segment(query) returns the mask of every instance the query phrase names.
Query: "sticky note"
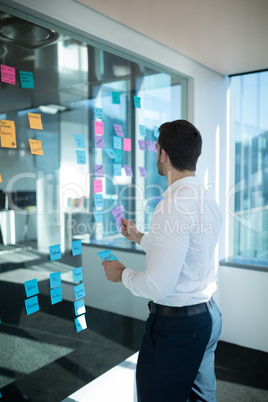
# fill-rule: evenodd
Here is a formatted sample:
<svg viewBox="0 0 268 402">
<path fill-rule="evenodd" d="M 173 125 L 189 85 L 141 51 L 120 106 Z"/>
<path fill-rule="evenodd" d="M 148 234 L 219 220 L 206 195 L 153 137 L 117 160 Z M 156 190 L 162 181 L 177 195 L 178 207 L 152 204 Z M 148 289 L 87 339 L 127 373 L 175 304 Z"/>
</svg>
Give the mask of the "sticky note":
<svg viewBox="0 0 268 402">
<path fill-rule="evenodd" d="M 14 121 L 6 120 L 0 120 L 0 127 L 1 143 L 1 147 L 13 148 L 17 148 L 16 137 L 15 125 Z"/>
<path fill-rule="evenodd" d="M 134 107 L 137 108 L 141 108 L 141 98 L 136 96 L 133 97 L 134 103 Z"/>
<path fill-rule="evenodd" d="M 3 65 L 1 63 L 1 82 L 2 82 L 14 85 L 16 84 L 16 79 L 15 68 L 9 66 Z"/>
<path fill-rule="evenodd" d="M 76 143 L 76 147 L 79 148 L 86 148 L 85 139 L 84 141 L 84 136 L 81 134 L 74 134 L 74 138 Z"/>
<path fill-rule="evenodd" d="M 3 182 L 1 174 L 0 175 L 0 183 L 2 183 Z"/>
<path fill-rule="evenodd" d="M 105 151 L 107 154 L 111 159 L 115 159 L 117 156 L 113 149 L 111 148 L 105 148 Z"/>
<path fill-rule="evenodd" d="M 114 124 L 114 127 L 116 135 L 120 137 L 124 137 L 124 135 L 123 130 L 121 125 Z"/>
<path fill-rule="evenodd" d="M 104 138 L 103 136 L 95 135 L 95 140 L 96 148 L 99 148 L 104 149 L 105 145 L 104 144 Z"/>
<path fill-rule="evenodd" d="M 81 331 L 86 329 L 87 327 L 86 319 L 85 318 L 85 314 L 84 314 L 80 316 L 79 315 L 76 319 L 75 317 L 75 324 L 77 332 L 78 334 Z"/>
<path fill-rule="evenodd" d="M 113 151 L 116 156 L 117 157 L 113 159 L 113 162 L 116 163 L 121 163 L 122 161 L 122 151 L 120 150 L 114 149 Z"/>
<path fill-rule="evenodd" d="M 139 125 L 139 129 L 141 137 L 142 136 L 146 136 L 146 127 L 143 125 Z"/>
<path fill-rule="evenodd" d="M 50 287 L 51 289 L 54 288 L 61 286 L 61 272 L 54 272 L 56 273 L 51 273 L 50 276 Z"/>
<path fill-rule="evenodd" d="M 94 109 L 95 113 L 95 117 L 98 119 L 101 119 L 102 120 L 104 116 L 103 115 L 103 110 L 104 109 L 95 107 Z"/>
<path fill-rule="evenodd" d="M 77 267 L 79 268 L 74 268 L 72 269 L 73 281 L 74 283 L 78 282 L 83 281 L 83 276 L 82 267 Z"/>
<path fill-rule="evenodd" d="M 43 130 L 42 120 L 41 119 L 41 114 L 29 113 L 28 114 L 29 124 L 31 129 L 36 129 Z"/>
<path fill-rule="evenodd" d="M 148 150 L 153 152 L 157 152 L 156 143 L 156 141 L 146 141 L 146 143 Z"/>
<path fill-rule="evenodd" d="M 129 138 L 123 138 L 123 150 L 126 151 L 131 151 L 131 139 Z"/>
<path fill-rule="evenodd" d="M 144 167 L 138 167 L 138 168 L 140 172 L 140 176 L 146 178 L 147 176 L 147 175 L 146 171 Z"/>
<path fill-rule="evenodd" d="M 120 93 L 118 92 L 112 91 L 112 103 L 115 104 L 120 104 Z"/>
<path fill-rule="evenodd" d="M 77 240 L 72 242 L 72 255 L 74 256 L 82 254 L 82 244 L 81 240 Z"/>
<path fill-rule="evenodd" d="M 94 168 L 96 177 L 104 177 L 103 165 L 94 165 Z"/>
<path fill-rule="evenodd" d="M 124 209 L 123 205 L 117 207 L 116 208 L 111 210 L 112 213 L 115 219 L 118 231 L 122 232 L 121 231 L 121 223 L 122 219 L 124 216 Z"/>
<path fill-rule="evenodd" d="M 30 298 L 25 300 L 25 304 L 26 310 L 27 315 L 29 315 L 35 312 L 39 311 L 39 306 L 38 297 L 36 296 L 34 296 Z"/>
<path fill-rule="evenodd" d="M 95 207 L 98 207 L 103 208 L 103 195 L 98 193 L 94 194 L 94 199 Z"/>
<path fill-rule="evenodd" d="M 125 170 L 126 176 L 133 177 L 133 173 L 130 165 L 125 165 L 123 166 Z"/>
<path fill-rule="evenodd" d="M 97 179 L 93 181 L 93 183 L 94 193 L 98 193 L 102 192 L 103 189 L 102 184 L 102 180 L 99 180 Z"/>
<path fill-rule="evenodd" d="M 85 299 L 81 299 L 74 302 L 74 311 L 76 316 L 78 315 L 85 314 L 86 310 L 84 300 Z"/>
<path fill-rule="evenodd" d="M 60 287 L 53 289 L 50 290 L 51 304 L 53 305 L 62 301 L 62 288 Z"/>
<path fill-rule="evenodd" d="M 122 170 L 121 172 L 122 166 L 121 164 L 113 164 L 114 177 L 115 176 L 122 176 Z"/>
<path fill-rule="evenodd" d="M 84 284 L 82 283 L 73 287 L 76 300 L 81 299 L 79 298 L 85 297 L 85 293 Z"/>
<path fill-rule="evenodd" d="M 97 255 L 104 261 L 106 259 L 110 261 L 117 260 L 119 259 L 109 250 L 105 250 L 101 252 L 98 252 Z"/>
<path fill-rule="evenodd" d="M 153 131 L 154 137 L 158 138 L 159 136 L 159 130 L 157 126 L 154 126 Z"/>
<path fill-rule="evenodd" d="M 145 141 L 146 140 L 138 140 L 138 143 L 140 150 L 145 151 L 146 150 Z"/>
<path fill-rule="evenodd" d="M 117 136 L 113 136 L 113 146 L 116 150 L 117 149 L 121 150 L 122 148 L 122 138 Z"/>
<path fill-rule="evenodd" d="M 61 244 L 56 244 L 58 245 L 53 245 L 49 247 L 50 259 L 52 261 L 57 260 L 62 258 L 61 254 L 60 245 Z"/>
<path fill-rule="evenodd" d="M 22 88 L 34 89 L 34 83 L 33 74 L 32 72 L 20 71 L 19 72 L 19 73 L 21 85 Z"/>
<path fill-rule="evenodd" d="M 95 134 L 98 135 L 104 135 L 104 124 L 103 122 L 95 121 Z"/>
<path fill-rule="evenodd" d="M 77 164 L 86 164 L 86 155 L 85 151 L 76 150 L 77 162 Z"/>
<path fill-rule="evenodd" d="M 96 222 L 99 223 L 103 223 L 103 210 L 93 210 L 94 217 Z"/>
<path fill-rule="evenodd" d="M 24 282 L 24 285 L 26 293 L 27 298 L 28 298 L 37 294 L 39 294 L 39 291 L 37 279 L 34 279 Z"/>
<path fill-rule="evenodd" d="M 43 155 L 42 142 L 42 141 L 37 140 L 29 139 L 30 148 L 31 150 L 31 154 L 38 155 Z"/>
</svg>

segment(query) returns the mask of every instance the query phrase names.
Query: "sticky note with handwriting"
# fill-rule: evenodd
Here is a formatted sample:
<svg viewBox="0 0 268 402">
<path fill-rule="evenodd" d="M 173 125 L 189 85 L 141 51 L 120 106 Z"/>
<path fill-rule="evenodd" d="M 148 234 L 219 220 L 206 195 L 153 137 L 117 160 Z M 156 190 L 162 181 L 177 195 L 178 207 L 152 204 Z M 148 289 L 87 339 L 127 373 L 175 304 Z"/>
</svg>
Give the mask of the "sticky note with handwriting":
<svg viewBox="0 0 268 402">
<path fill-rule="evenodd" d="M 112 148 L 105 148 L 105 151 L 107 154 L 111 159 L 115 159 L 117 157 L 116 154 Z"/>
<path fill-rule="evenodd" d="M 126 176 L 133 177 L 133 173 L 130 165 L 125 165 L 123 166 L 125 170 Z"/>
<path fill-rule="evenodd" d="M 72 255 L 74 256 L 82 254 L 82 244 L 81 240 L 77 240 L 72 242 Z"/>
<path fill-rule="evenodd" d="M 105 148 L 104 141 L 104 137 L 99 135 L 95 135 L 95 142 L 96 148 L 104 149 Z"/>
<path fill-rule="evenodd" d="M 146 127 L 143 125 L 139 125 L 139 129 L 141 137 L 142 136 L 146 136 Z"/>
<path fill-rule="evenodd" d="M 95 113 L 95 117 L 98 119 L 101 119 L 102 120 L 104 116 L 103 115 L 103 109 L 101 108 L 95 107 L 94 109 Z"/>
<path fill-rule="evenodd" d="M 61 272 L 54 272 L 56 273 L 51 273 L 50 276 L 50 287 L 51 289 L 54 288 L 61 286 Z"/>
<path fill-rule="evenodd" d="M 111 211 L 115 219 L 118 231 L 121 232 L 121 223 L 122 219 L 124 216 L 124 209 L 123 205 L 119 205 L 121 206 L 117 206 L 114 210 L 113 208 Z"/>
<path fill-rule="evenodd" d="M 98 207 L 103 208 L 103 195 L 99 193 L 95 193 L 97 194 L 94 194 L 94 199 L 95 207 Z"/>
<path fill-rule="evenodd" d="M 60 245 L 61 244 L 56 244 L 58 245 L 53 245 L 49 247 L 50 256 L 50 260 L 52 261 L 57 260 L 62 258 L 61 254 Z"/>
<path fill-rule="evenodd" d="M 56 288 L 50 290 L 51 304 L 53 305 L 62 301 L 62 288 L 60 287 Z"/>
<path fill-rule="evenodd" d="M 84 314 L 86 313 L 85 302 L 84 304 L 84 299 L 81 299 L 74 302 L 74 311 L 76 316 L 79 315 Z"/>
<path fill-rule="evenodd" d="M 104 177 L 103 165 L 94 165 L 95 175 L 97 177 Z"/>
<path fill-rule="evenodd" d="M 103 189 L 102 182 L 102 180 L 99 180 L 97 179 L 93 181 L 93 185 L 94 193 L 101 193 Z"/>
<path fill-rule="evenodd" d="M 86 329 L 87 328 L 86 317 L 85 319 L 85 314 L 84 314 L 80 316 L 79 315 L 76 319 L 75 317 L 75 324 L 77 332 L 78 334 L 81 331 Z"/>
<path fill-rule="evenodd" d="M 86 155 L 85 151 L 76 150 L 77 162 L 77 164 L 86 164 Z"/>
<path fill-rule="evenodd" d="M 123 150 L 126 151 L 131 151 L 131 139 L 129 138 L 123 138 Z"/>
<path fill-rule="evenodd" d="M 32 72 L 20 71 L 19 72 L 20 80 L 21 84 L 21 88 L 35 89 L 34 88 L 34 83 L 33 74 Z"/>
<path fill-rule="evenodd" d="M 31 129 L 34 129 L 43 130 L 43 127 L 41 118 L 41 114 L 29 113 L 28 114 L 29 124 Z"/>
<path fill-rule="evenodd" d="M 26 293 L 27 298 L 33 296 L 40 293 L 39 292 L 39 291 L 37 279 L 34 279 L 24 282 L 24 285 Z"/>
<path fill-rule="evenodd" d="M 10 84 L 15 85 L 16 83 L 16 79 L 15 68 L 9 66 L 3 65 L 1 63 L 1 82 Z"/>
<path fill-rule="evenodd" d="M 96 222 L 99 223 L 103 223 L 103 210 L 93 210 L 94 217 Z"/>
<path fill-rule="evenodd" d="M 136 96 L 133 97 L 134 103 L 134 107 L 137 108 L 141 108 L 141 98 Z"/>
<path fill-rule="evenodd" d="M 14 121 L 8 120 L 0 120 L 0 129 L 1 143 L 1 147 L 11 148 L 15 148 L 17 147 L 16 138 L 16 134 L 15 125 Z"/>
<path fill-rule="evenodd" d="M 94 126 L 95 124 L 95 134 L 98 135 L 104 135 L 104 124 L 103 122 L 95 121 Z"/>
<path fill-rule="evenodd" d="M 146 178 L 147 176 L 147 175 L 146 171 L 144 167 L 138 167 L 138 168 L 140 172 L 140 176 Z"/>
<path fill-rule="evenodd" d="M 84 136 L 81 134 L 74 134 L 74 138 L 76 143 L 76 147 L 79 148 L 86 148 L 85 139 L 84 141 Z"/>
<path fill-rule="evenodd" d="M 98 252 L 97 254 L 103 261 L 107 259 L 107 260 L 111 261 L 118 260 L 118 258 L 109 250 L 105 250 L 101 252 Z"/>
<path fill-rule="evenodd" d="M 114 177 L 115 176 L 122 176 L 122 170 L 121 172 L 122 166 L 121 164 L 113 164 Z"/>
<path fill-rule="evenodd" d="M 38 297 L 36 296 L 34 296 L 30 298 L 25 300 L 25 306 L 27 315 L 29 315 L 35 312 L 39 311 L 39 306 Z"/>
<path fill-rule="evenodd" d="M 151 141 L 147 140 L 146 143 L 148 150 L 153 152 L 157 152 L 156 143 L 156 141 Z"/>
<path fill-rule="evenodd" d="M 123 130 L 121 125 L 115 124 L 114 123 L 114 127 L 116 135 L 120 137 L 124 137 L 124 135 Z"/>
<path fill-rule="evenodd" d="M 83 281 L 83 276 L 82 267 L 77 267 L 79 268 L 74 268 L 72 269 L 73 281 L 74 283 L 78 282 Z"/>
<path fill-rule="evenodd" d="M 37 140 L 29 139 L 30 148 L 31 150 L 31 154 L 36 155 L 43 155 L 42 142 L 42 141 Z"/>
<path fill-rule="evenodd" d="M 76 300 L 81 299 L 79 298 L 85 297 L 85 294 L 84 283 L 82 283 L 73 287 Z"/>
<path fill-rule="evenodd" d="M 113 147 L 116 149 L 121 150 L 122 148 L 122 138 L 117 136 L 113 136 Z"/>
<path fill-rule="evenodd" d="M 145 141 L 146 140 L 138 140 L 138 142 L 140 150 L 145 151 L 146 150 Z"/>
<path fill-rule="evenodd" d="M 122 161 L 122 151 L 120 150 L 114 149 L 113 151 L 116 156 L 113 160 L 114 163 L 121 163 Z"/>
<path fill-rule="evenodd" d="M 112 91 L 112 103 L 115 104 L 120 104 L 120 92 Z"/>
</svg>

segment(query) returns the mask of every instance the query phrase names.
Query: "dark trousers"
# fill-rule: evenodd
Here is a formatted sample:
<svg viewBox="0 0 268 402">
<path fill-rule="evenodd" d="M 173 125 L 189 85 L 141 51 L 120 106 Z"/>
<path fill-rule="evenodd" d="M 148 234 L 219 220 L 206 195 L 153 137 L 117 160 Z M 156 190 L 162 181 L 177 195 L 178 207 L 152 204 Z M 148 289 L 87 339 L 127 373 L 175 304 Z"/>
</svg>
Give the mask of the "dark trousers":
<svg viewBox="0 0 268 402">
<path fill-rule="evenodd" d="M 185 402 L 189 396 L 212 331 L 212 322 L 210 312 L 194 315 L 196 316 L 178 317 L 171 317 L 161 316 L 150 313 L 149 317 L 146 322 L 146 326 L 138 358 L 136 376 L 138 402 Z"/>
</svg>

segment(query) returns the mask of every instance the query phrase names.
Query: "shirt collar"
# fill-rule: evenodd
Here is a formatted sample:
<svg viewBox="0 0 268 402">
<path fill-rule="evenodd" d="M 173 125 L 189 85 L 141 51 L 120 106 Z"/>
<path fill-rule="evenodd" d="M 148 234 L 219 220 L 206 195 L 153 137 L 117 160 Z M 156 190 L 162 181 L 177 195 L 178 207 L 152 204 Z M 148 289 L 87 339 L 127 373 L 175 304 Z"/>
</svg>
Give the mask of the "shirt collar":
<svg viewBox="0 0 268 402">
<path fill-rule="evenodd" d="M 200 184 L 201 182 L 200 178 L 195 176 L 189 176 L 182 178 L 172 183 L 163 194 L 163 199 L 175 189 L 188 184 L 196 186 Z"/>
</svg>

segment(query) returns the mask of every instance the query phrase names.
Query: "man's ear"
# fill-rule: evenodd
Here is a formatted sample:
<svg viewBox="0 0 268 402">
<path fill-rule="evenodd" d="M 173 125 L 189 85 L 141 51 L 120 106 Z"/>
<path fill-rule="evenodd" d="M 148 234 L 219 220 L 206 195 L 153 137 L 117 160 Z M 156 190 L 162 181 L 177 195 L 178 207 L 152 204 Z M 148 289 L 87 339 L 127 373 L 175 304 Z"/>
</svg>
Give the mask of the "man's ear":
<svg viewBox="0 0 268 402">
<path fill-rule="evenodd" d="M 164 149 L 161 149 L 160 152 L 161 152 L 160 155 L 160 159 L 161 163 L 166 162 L 168 159 L 168 155 Z"/>
</svg>

